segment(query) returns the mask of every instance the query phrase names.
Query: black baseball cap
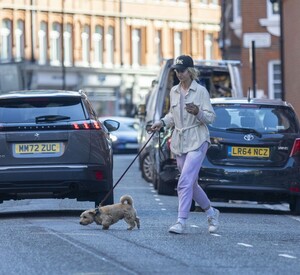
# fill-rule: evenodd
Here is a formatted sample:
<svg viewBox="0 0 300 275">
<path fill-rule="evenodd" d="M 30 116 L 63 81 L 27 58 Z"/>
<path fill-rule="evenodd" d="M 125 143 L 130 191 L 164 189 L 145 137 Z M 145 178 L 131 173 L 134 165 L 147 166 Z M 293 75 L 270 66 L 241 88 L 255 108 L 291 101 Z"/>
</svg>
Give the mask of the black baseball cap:
<svg viewBox="0 0 300 275">
<path fill-rule="evenodd" d="M 186 55 L 181 55 L 176 58 L 174 65 L 172 65 L 172 67 L 173 69 L 184 70 L 190 67 L 194 67 L 194 63 L 192 58 L 190 56 Z"/>
</svg>

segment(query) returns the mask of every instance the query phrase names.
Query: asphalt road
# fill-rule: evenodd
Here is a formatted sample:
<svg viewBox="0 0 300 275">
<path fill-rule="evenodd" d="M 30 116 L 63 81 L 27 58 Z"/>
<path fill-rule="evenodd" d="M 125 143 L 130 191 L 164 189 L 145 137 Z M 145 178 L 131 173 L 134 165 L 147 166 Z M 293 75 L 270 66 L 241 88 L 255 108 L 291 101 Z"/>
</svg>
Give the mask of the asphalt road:
<svg viewBox="0 0 300 275">
<path fill-rule="evenodd" d="M 130 194 L 134 199 L 135 207 L 141 220 L 141 230 L 127 231 L 125 222 L 121 221 L 104 232 L 99 225 L 80 226 L 78 217 L 82 211 L 93 207 L 93 202 L 77 202 L 73 200 L 36 200 L 10 201 L 0 204 L 0 253 L 1 259 L 0 274 L 101 274 L 273 274 L 300 274 L 300 217 L 290 216 L 286 205 L 260 205 L 248 202 L 212 203 L 221 211 L 220 220 L 221 226 L 218 234 L 208 234 L 205 214 L 197 211 L 190 214 L 187 233 L 183 235 L 168 234 L 168 228 L 176 221 L 177 211 L 177 197 L 163 196 L 158 195 L 151 185 L 141 178 L 136 161 L 115 189 L 115 198 L 117 202 L 122 194 Z M 134 155 L 115 155 L 115 183 L 134 157 Z"/>
</svg>

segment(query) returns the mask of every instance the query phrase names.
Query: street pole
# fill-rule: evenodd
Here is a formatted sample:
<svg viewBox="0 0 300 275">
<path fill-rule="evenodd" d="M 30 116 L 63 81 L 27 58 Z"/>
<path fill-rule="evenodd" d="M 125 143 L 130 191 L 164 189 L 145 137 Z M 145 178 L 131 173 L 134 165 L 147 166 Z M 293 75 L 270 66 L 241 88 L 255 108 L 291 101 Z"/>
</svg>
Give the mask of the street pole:
<svg viewBox="0 0 300 275">
<path fill-rule="evenodd" d="M 255 46 L 255 42 L 253 39 L 251 49 L 252 70 L 252 84 L 253 94 L 253 98 L 256 98 L 256 55 Z"/>
<path fill-rule="evenodd" d="M 281 68 L 281 94 L 282 100 L 285 100 L 285 68 L 284 64 L 285 60 L 284 55 L 284 25 L 283 6 L 283 0 L 278 0 L 279 2 L 280 23 L 280 50 Z"/>
<path fill-rule="evenodd" d="M 61 41 L 62 51 L 61 55 L 62 61 L 61 60 L 62 68 L 62 90 L 66 90 L 66 76 L 64 60 L 65 59 L 64 48 L 64 0 L 62 0 L 62 13 L 61 36 Z"/>
</svg>

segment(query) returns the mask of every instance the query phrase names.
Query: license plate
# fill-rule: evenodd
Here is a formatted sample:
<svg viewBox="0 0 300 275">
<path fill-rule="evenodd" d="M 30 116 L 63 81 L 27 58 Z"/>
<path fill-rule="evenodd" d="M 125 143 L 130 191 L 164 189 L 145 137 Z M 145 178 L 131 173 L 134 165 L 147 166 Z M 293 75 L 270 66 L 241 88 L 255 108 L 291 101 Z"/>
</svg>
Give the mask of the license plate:
<svg viewBox="0 0 300 275">
<path fill-rule="evenodd" d="M 270 155 L 270 149 L 266 147 L 243 147 L 233 146 L 229 146 L 228 149 L 228 154 L 229 156 L 238 157 L 251 157 L 268 158 Z"/>
<path fill-rule="evenodd" d="M 53 154 L 61 152 L 61 144 L 59 143 L 23 143 L 21 144 L 14 144 L 14 153 L 18 155 L 23 154 Z"/>
</svg>

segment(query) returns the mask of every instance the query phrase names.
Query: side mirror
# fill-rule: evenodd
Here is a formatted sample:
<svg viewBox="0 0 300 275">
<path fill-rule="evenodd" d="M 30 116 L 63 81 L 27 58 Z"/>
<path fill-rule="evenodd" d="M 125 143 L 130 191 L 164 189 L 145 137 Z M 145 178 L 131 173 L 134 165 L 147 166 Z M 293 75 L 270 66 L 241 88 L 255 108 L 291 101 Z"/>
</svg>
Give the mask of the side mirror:
<svg viewBox="0 0 300 275">
<path fill-rule="evenodd" d="M 103 122 L 105 127 L 106 127 L 109 132 L 111 132 L 115 131 L 119 129 L 120 123 L 117 121 L 109 119 L 108 119 Z"/>
</svg>

